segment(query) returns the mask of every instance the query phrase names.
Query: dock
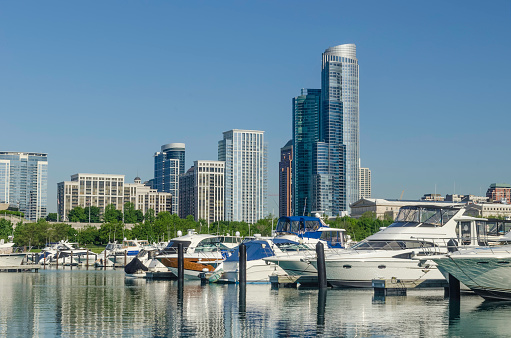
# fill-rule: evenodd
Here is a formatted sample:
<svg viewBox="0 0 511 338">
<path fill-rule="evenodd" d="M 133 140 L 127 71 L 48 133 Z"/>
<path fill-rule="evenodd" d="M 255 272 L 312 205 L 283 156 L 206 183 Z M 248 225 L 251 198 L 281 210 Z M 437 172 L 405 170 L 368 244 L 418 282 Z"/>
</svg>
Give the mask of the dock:
<svg viewBox="0 0 511 338">
<path fill-rule="evenodd" d="M 395 295 L 406 295 L 408 289 L 417 289 L 440 288 L 449 288 L 449 283 L 445 280 L 436 280 L 432 281 L 428 280 L 402 280 L 395 278 L 390 279 L 376 279 L 372 280 L 372 286 L 374 290 L 375 295 L 382 295 L 386 296 Z"/>
<path fill-rule="evenodd" d="M 27 265 L 9 266 L 0 266 L 0 272 L 38 272 L 41 267 L 41 265 L 37 264 L 31 264 Z"/>
<path fill-rule="evenodd" d="M 281 287 L 288 288 L 295 288 L 299 286 L 310 287 L 317 287 L 318 283 L 318 279 L 317 276 L 300 276 L 278 275 L 270 275 L 270 283 L 272 289 L 277 289 Z"/>
</svg>

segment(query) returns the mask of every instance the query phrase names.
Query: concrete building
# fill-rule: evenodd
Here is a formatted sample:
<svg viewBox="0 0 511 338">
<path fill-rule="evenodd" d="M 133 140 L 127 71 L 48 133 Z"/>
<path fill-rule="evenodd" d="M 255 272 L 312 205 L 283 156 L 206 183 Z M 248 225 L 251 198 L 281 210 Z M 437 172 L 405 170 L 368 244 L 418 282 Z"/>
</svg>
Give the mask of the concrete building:
<svg viewBox="0 0 511 338">
<path fill-rule="evenodd" d="M 25 218 L 32 221 L 36 221 L 47 216 L 47 189 L 48 165 L 47 154 L 43 153 L 5 152 L 0 152 L 0 203 L 9 204 L 10 207 L 16 208 L 25 214 Z"/>
<path fill-rule="evenodd" d="M 67 216 L 70 210 L 78 206 L 85 208 L 92 206 L 97 206 L 100 210 L 100 214 L 103 214 L 107 205 L 112 204 L 119 210 L 123 210 L 124 204 L 124 175 L 98 174 L 93 174 L 79 173 L 71 176 L 71 181 L 64 181 L 57 184 L 57 211 L 60 221 L 68 221 Z"/>
<path fill-rule="evenodd" d="M 487 197 L 488 197 L 490 201 L 495 202 L 510 204 L 511 202 L 511 185 L 502 183 L 492 183 L 487 191 L 486 196 Z"/>
<path fill-rule="evenodd" d="M 425 196 L 421 197 L 421 201 L 444 201 L 444 197 L 442 195 L 438 194 L 425 194 L 423 195 Z"/>
<path fill-rule="evenodd" d="M 185 143 L 169 143 L 161 146 L 161 151 L 154 154 L 154 180 L 151 186 L 161 192 L 171 193 L 173 197 L 172 200 L 172 213 L 179 214 L 179 175 L 184 174 L 185 162 Z"/>
<path fill-rule="evenodd" d="M 460 205 L 460 203 L 453 203 L 429 201 L 413 201 L 397 200 L 375 199 L 369 199 L 363 198 L 351 205 L 351 217 L 355 218 L 359 218 L 366 212 L 371 212 L 375 214 L 378 219 L 395 219 L 401 207 L 411 205 L 436 205 L 436 204 L 444 206 L 453 205 Z"/>
<path fill-rule="evenodd" d="M 470 195 L 449 194 L 447 194 L 444 200 L 448 202 L 453 202 L 474 203 L 484 203 L 489 202 L 489 197 Z"/>
<path fill-rule="evenodd" d="M 219 141 L 218 146 L 218 161 L 225 161 L 225 216 L 224 220 L 231 221 L 244 221 L 248 223 L 254 223 L 258 220 L 264 218 L 267 214 L 267 147 L 264 141 L 264 131 L 246 130 L 234 129 L 223 133 L 223 140 Z"/>
<path fill-rule="evenodd" d="M 359 187 L 360 198 L 371 198 L 371 170 L 368 168 L 360 168 Z"/>
<path fill-rule="evenodd" d="M 466 214 L 477 217 L 490 218 L 505 218 L 509 219 L 511 216 L 511 204 L 493 203 L 484 203 L 478 204 L 474 203 L 467 205 L 467 210 Z"/>
<path fill-rule="evenodd" d="M 160 192 L 157 190 L 152 188 L 148 185 L 141 183 L 141 178 L 136 177 L 133 183 L 124 183 L 124 203 L 130 202 L 134 205 L 135 209 L 140 210 L 145 215 L 149 209 L 153 209 L 156 215 L 161 212 L 172 212 L 172 196 L 170 193 Z"/>
<path fill-rule="evenodd" d="M 195 220 L 204 220 L 209 224 L 213 222 L 224 220 L 224 209 L 225 163 L 222 161 L 204 161 L 194 161 L 194 166 L 189 169 L 185 174 L 180 176 L 180 192 L 182 199 L 180 204 L 181 210 L 180 217 L 184 218 L 189 215 L 193 216 Z"/>
<path fill-rule="evenodd" d="M 293 163 L 293 141 L 289 140 L 285 146 L 281 148 L 281 159 L 279 163 L 279 217 L 288 216 L 293 216 L 293 203 L 293 189 L 292 191 L 293 183 L 292 165 Z"/>
</svg>

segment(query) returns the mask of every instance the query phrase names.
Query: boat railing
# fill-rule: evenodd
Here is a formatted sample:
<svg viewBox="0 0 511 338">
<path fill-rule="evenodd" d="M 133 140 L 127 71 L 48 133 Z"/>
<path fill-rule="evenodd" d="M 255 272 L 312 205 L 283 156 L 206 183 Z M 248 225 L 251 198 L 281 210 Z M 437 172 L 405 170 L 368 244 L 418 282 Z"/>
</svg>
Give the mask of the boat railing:
<svg viewBox="0 0 511 338">
<path fill-rule="evenodd" d="M 424 255 L 424 256 L 441 255 L 452 252 L 463 250 L 478 248 L 483 248 L 491 251 L 495 248 L 502 248 L 502 246 L 497 245 L 499 242 L 477 241 L 477 237 L 454 237 L 452 238 L 421 238 L 420 242 L 433 244 L 432 245 L 424 246 L 421 250 L 420 254 Z M 502 249 L 498 250 L 502 252 Z M 477 243 L 479 244 L 472 244 Z"/>
</svg>

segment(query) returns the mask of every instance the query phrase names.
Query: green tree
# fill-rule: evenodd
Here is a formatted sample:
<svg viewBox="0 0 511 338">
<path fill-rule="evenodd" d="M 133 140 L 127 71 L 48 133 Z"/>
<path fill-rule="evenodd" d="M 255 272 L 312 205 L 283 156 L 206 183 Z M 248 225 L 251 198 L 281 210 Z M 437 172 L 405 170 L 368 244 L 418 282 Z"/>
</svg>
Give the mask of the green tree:
<svg viewBox="0 0 511 338">
<path fill-rule="evenodd" d="M 9 236 L 13 234 L 13 225 L 11 221 L 4 219 L 0 219 L 0 238 L 7 240 Z"/>
<path fill-rule="evenodd" d="M 135 212 L 135 208 L 134 204 L 130 202 L 126 202 L 124 205 L 124 222 L 129 224 L 133 224 L 137 222 L 137 217 Z"/>
<path fill-rule="evenodd" d="M 49 213 L 46 218 L 46 221 L 51 222 L 57 222 L 58 220 L 58 214 L 56 213 Z"/>
<path fill-rule="evenodd" d="M 103 217 L 104 222 L 107 223 L 117 222 L 122 221 L 123 216 L 122 211 L 116 209 L 115 205 L 111 204 L 110 204 L 105 207 L 105 211 Z"/>
<path fill-rule="evenodd" d="M 85 212 L 85 209 L 80 206 L 77 206 L 69 211 L 68 216 L 68 220 L 71 222 L 85 222 L 87 219 Z"/>
<path fill-rule="evenodd" d="M 81 222 L 95 223 L 99 223 L 101 222 L 100 217 L 100 211 L 99 207 L 95 206 L 89 206 L 91 207 L 86 207 L 84 210 L 85 218 L 86 219 Z"/>
<path fill-rule="evenodd" d="M 78 235 L 78 239 L 79 243 L 88 244 L 94 244 L 98 245 L 102 243 L 101 242 L 99 236 L 99 231 L 96 227 L 92 226 L 87 226 L 87 227 L 80 231 L 79 231 Z"/>
<path fill-rule="evenodd" d="M 145 222 L 146 222 L 152 225 L 154 222 L 156 218 L 154 209 L 151 209 L 151 208 L 147 210 L 145 216 L 144 215 Z"/>
</svg>

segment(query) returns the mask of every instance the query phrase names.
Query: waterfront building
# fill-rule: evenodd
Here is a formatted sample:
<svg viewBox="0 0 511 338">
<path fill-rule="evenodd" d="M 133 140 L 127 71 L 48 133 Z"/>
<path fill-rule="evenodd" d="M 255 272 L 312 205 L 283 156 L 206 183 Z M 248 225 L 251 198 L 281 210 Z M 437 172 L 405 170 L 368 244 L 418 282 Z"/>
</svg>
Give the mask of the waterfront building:
<svg viewBox="0 0 511 338">
<path fill-rule="evenodd" d="M 445 201 L 454 202 L 475 203 L 484 203 L 489 202 L 489 198 L 484 196 L 467 195 L 453 194 L 446 194 Z"/>
<path fill-rule="evenodd" d="M 359 190 L 360 194 L 360 198 L 371 198 L 371 170 L 368 168 L 360 168 L 360 172 L 359 183 L 360 185 Z"/>
<path fill-rule="evenodd" d="M 189 215 L 193 216 L 195 220 L 204 220 L 209 224 L 213 222 L 224 220 L 224 200 L 225 174 L 224 176 L 225 164 L 223 161 L 202 161 L 194 161 L 194 166 L 189 169 L 186 174 L 180 176 L 180 192 L 182 199 L 180 204 L 181 210 L 180 217 L 184 218 Z"/>
<path fill-rule="evenodd" d="M 319 200 L 317 208 L 330 216 L 342 215 L 344 211 L 349 211 L 349 206 L 359 199 L 359 164 L 360 160 L 359 151 L 359 68 L 355 44 L 344 44 L 326 49 L 322 56 L 320 136 L 320 142 L 316 148 L 318 161 L 322 161 L 325 163 L 317 163 L 318 175 L 315 184 Z"/>
<path fill-rule="evenodd" d="M 98 174 L 93 174 L 79 173 L 71 176 L 71 181 L 65 181 L 57 183 L 57 210 L 60 221 L 68 221 L 68 215 L 69 211 L 78 206 L 85 208 L 92 206 L 98 207 L 102 216 L 107 205 L 112 204 L 119 210 L 124 210 L 124 175 Z"/>
<path fill-rule="evenodd" d="M 424 194 L 422 198 L 421 196 L 421 201 L 444 201 L 444 197 L 440 194 Z"/>
<path fill-rule="evenodd" d="M 133 204 L 136 210 L 140 210 L 145 215 L 148 210 L 150 209 L 154 210 L 156 216 L 161 212 L 172 212 L 172 196 L 170 193 L 162 192 L 152 188 L 147 184 L 141 183 L 141 178 L 136 177 L 133 183 L 124 183 L 124 203 L 129 202 Z"/>
<path fill-rule="evenodd" d="M 285 146 L 281 148 L 281 159 L 279 163 L 279 217 L 288 216 L 293 216 L 292 207 L 292 198 L 293 194 L 292 187 L 293 176 L 292 172 L 293 154 L 293 140 L 289 140 Z"/>
<path fill-rule="evenodd" d="M 161 146 L 161 151 L 154 154 L 154 175 L 153 188 L 154 188 L 161 192 L 171 193 L 173 197 L 172 200 L 172 213 L 179 213 L 179 175 L 184 174 L 185 158 L 185 143 L 171 143 Z"/>
<path fill-rule="evenodd" d="M 473 203 L 467 205 L 467 209 L 466 214 L 472 216 L 476 217 L 491 218 L 504 218 L 509 219 L 511 216 L 511 205 L 503 203 Z"/>
<path fill-rule="evenodd" d="M 7 152 L 0 152 L 0 203 L 7 204 L 12 208 L 16 208 L 25 214 L 25 218 L 32 221 L 36 221 L 47 216 L 47 189 L 48 165 L 47 154 L 43 153 Z"/>
<path fill-rule="evenodd" d="M 510 204 L 511 202 L 511 185 L 502 183 L 492 183 L 487 191 L 486 196 L 493 202 L 498 202 Z"/>
<path fill-rule="evenodd" d="M 316 166 L 318 159 L 315 149 L 319 141 L 320 133 L 320 113 L 321 89 L 302 89 L 300 95 L 292 99 L 293 125 L 293 156 L 292 167 L 293 183 L 292 204 L 293 202 L 292 212 L 296 215 L 308 215 L 313 210 L 319 210 L 320 203 L 317 202 L 317 197 L 314 193 L 317 171 Z"/>
<path fill-rule="evenodd" d="M 225 216 L 224 220 L 229 221 L 244 221 L 248 223 L 254 223 L 258 220 L 264 218 L 267 214 L 266 210 L 267 194 L 267 147 L 264 141 L 264 131 L 234 129 L 223 133 L 223 140 L 219 141 L 218 146 L 218 161 L 225 161 L 225 196 L 224 200 Z"/>
</svg>

